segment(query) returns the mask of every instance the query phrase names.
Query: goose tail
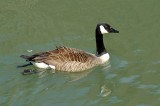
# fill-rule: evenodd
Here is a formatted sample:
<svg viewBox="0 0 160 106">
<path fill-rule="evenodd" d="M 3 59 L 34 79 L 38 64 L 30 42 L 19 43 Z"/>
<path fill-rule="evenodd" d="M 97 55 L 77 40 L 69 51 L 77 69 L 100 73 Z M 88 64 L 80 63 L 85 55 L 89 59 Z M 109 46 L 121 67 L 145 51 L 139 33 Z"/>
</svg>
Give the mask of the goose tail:
<svg viewBox="0 0 160 106">
<path fill-rule="evenodd" d="M 24 59 L 29 60 L 30 56 L 23 55 L 19 56 Z"/>
</svg>

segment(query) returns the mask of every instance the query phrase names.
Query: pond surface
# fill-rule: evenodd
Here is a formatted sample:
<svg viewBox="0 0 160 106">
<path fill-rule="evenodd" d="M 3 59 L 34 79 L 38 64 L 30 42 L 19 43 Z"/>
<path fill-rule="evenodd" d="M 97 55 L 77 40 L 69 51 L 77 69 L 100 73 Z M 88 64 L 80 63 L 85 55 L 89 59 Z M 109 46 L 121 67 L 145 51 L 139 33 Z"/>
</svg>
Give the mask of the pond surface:
<svg viewBox="0 0 160 106">
<path fill-rule="evenodd" d="M 159 12 L 160 8 L 160 0 L 154 0 L 87 0 L 84 1 L 76 0 L 0 0 L 0 105 L 5 106 L 159 106 L 160 102 L 160 32 L 160 16 Z M 109 34 L 104 37 L 105 45 L 111 57 L 109 62 L 105 65 L 99 66 L 81 73 L 69 73 L 45 71 L 46 72 L 30 75 L 22 75 L 21 72 L 26 68 L 17 68 L 17 65 L 25 64 L 26 62 L 18 56 L 22 55 L 20 54 L 31 55 L 38 52 L 55 49 L 56 46 L 66 46 L 81 49 L 95 54 L 95 31 L 96 23 L 107 22 L 115 28 L 119 30 L 120 34 Z M 29 67 L 34 69 L 33 66 Z"/>
</svg>

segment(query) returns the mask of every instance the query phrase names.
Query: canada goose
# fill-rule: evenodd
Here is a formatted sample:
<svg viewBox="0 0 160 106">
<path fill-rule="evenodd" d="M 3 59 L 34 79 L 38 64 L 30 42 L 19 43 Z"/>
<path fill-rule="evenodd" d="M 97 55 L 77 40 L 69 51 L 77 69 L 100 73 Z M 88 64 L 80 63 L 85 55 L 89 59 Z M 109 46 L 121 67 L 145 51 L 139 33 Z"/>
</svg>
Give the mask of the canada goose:
<svg viewBox="0 0 160 106">
<path fill-rule="evenodd" d="M 38 53 L 30 56 L 21 55 L 20 57 L 24 58 L 27 61 L 29 61 L 34 65 L 39 68 L 48 69 L 52 69 L 60 71 L 73 72 L 78 72 L 86 70 L 98 65 L 102 64 L 108 61 L 109 59 L 109 55 L 105 48 L 103 41 L 103 34 L 108 33 L 118 33 L 120 32 L 112 28 L 109 24 L 103 23 L 100 24 L 97 24 L 96 31 L 95 29 L 96 47 L 96 54 L 92 54 L 78 49 L 66 47 L 57 47 L 55 50 Z"/>
</svg>

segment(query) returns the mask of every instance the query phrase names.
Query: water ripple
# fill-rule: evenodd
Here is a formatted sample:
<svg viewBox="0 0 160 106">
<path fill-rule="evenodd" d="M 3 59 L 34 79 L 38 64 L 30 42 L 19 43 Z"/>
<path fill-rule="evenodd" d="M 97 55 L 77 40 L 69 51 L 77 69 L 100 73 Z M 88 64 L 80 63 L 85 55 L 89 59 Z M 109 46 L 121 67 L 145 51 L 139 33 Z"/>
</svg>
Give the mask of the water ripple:
<svg viewBox="0 0 160 106">
<path fill-rule="evenodd" d="M 105 97 L 111 94 L 111 90 L 104 85 L 101 87 L 100 95 L 103 97 Z"/>
<path fill-rule="evenodd" d="M 122 100 L 121 100 L 116 96 L 114 96 L 110 98 L 109 101 L 110 102 L 113 104 L 114 102 L 114 104 L 117 103 L 122 102 Z"/>
<path fill-rule="evenodd" d="M 139 76 L 140 75 L 133 75 L 129 77 L 125 77 L 120 79 L 120 83 L 131 83 L 135 81 Z"/>
<path fill-rule="evenodd" d="M 118 58 L 120 57 L 112 56 L 111 60 L 112 58 L 111 62 L 112 68 L 114 67 L 116 69 L 123 68 L 127 66 L 129 64 L 128 61 Z"/>
<path fill-rule="evenodd" d="M 142 84 L 138 86 L 138 88 L 145 89 L 154 89 L 158 87 L 158 85 L 150 84 Z"/>
</svg>

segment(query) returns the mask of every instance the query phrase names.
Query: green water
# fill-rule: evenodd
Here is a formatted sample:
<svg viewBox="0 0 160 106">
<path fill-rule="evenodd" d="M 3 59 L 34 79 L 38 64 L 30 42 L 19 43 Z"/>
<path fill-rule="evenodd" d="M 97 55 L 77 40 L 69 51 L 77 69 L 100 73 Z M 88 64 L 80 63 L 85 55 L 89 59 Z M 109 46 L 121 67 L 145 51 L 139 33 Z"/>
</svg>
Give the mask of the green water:
<svg viewBox="0 0 160 106">
<path fill-rule="evenodd" d="M 160 47 L 159 49 L 160 41 L 160 32 L 159 28 L 160 24 L 160 16 L 159 12 L 160 8 L 160 0 L 87 0 L 83 1 L 77 0 L 6 0 L 0 0 L 0 105 L 3 106 L 159 106 L 160 102 Z M 53 50 L 56 46 L 63 45 L 81 49 L 90 52 L 95 53 L 95 44 L 94 31 L 97 23 L 105 21 L 121 32 L 118 34 L 110 34 L 105 36 L 104 39 L 105 45 L 111 57 L 109 63 L 102 66 L 99 66 L 82 73 L 66 73 L 58 72 L 54 73 L 49 71 L 32 75 L 22 75 L 21 72 L 26 68 L 16 68 L 17 65 L 25 64 L 25 61 L 19 57 L 22 54 L 30 55 L 40 51 Z M 27 50 L 33 50 L 32 52 L 28 52 Z"/>
</svg>

